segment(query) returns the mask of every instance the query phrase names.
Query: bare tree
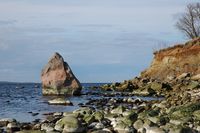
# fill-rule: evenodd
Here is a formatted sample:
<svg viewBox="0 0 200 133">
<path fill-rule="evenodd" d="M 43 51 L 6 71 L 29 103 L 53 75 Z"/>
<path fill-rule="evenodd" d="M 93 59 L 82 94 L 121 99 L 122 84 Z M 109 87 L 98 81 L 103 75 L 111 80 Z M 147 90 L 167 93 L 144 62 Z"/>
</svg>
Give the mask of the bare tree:
<svg viewBox="0 0 200 133">
<path fill-rule="evenodd" d="M 191 4 L 187 5 L 186 10 L 186 12 L 182 14 L 182 15 L 179 19 L 176 25 L 177 28 L 182 32 L 189 38 L 193 38 L 192 39 L 200 36 L 200 3 L 193 3 L 195 4 Z"/>
</svg>

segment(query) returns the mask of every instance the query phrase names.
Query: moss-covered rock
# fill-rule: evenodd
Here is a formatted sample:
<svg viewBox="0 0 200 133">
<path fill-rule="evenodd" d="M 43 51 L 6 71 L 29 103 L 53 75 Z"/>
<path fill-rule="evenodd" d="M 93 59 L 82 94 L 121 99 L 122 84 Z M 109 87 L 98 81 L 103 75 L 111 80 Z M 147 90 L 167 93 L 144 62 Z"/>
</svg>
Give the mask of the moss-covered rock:
<svg viewBox="0 0 200 133">
<path fill-rule="evenodd" d="M 136 113 L 137 111 L 137 109 L 130 109 L 132 110 L 128 110 L 123 112 L 123 116 L 129 116 Z"/>
<path fill-rule="evenodd" d="M 151 84 L 151 89 L 156 90 L 157 90 L 157 91 L 162 89 L 163 85 L 161 84 L 163 83 L 153 82 Z"/>
<path fill-rule="evenodd" d="M 112 114 L 122 114 L 125 110 L 126 108 L 125 107 L 120 105 L 121 106 L 119 106 L 116 108 L 115 108 L 112 110 L 111 111 Z"/>
<path fill-rule="evenodd" d="M 144 121 L 143 127 L 146 128 L 153 127 L 154 126 L 158 126 L 150 120 L 146 118 L 142 121 Z"/>
<path fill-rule="evenodd" d="M 66 116 L 61 119 L 60 120 L 56 122 L 55 129 L 59 131 L 63 131 L 63 133 L 74 132 L 82 132 L 84 131 L 84 127 L 82 127 L 82 126 L 78 119 L 72 115 L 68 115 L 70 116 Z"/>
<path fill-rule="evenodd" d="M 88 125 L 95 121 L 95 117 L 93 115 L 90 115 L 86 116 L 83 118 L 84 120 Z"/>
<path fill-rule="evenodd" d="M 159 119 L 159 117 L 157 116 L 155 117 L 148 117 L 149 120 L 154 123 L 158 123 Z"/>
<path fill-rule="evenodd" d="M 158 110 L 149 110 L 148 109 L 147 114 L 149 117 L 153 117 L 158 116 L 160 111 Z"/>
<path fill-rule="evenodd" d="M 87 107 L 83 107 L 81 108 L 80 108 L 76 110 L 73 111 L 74 114 L 78 114 L 83 116 L 88 115 L 92 115 L 93 114 L 93 110 L 91 108 Z"/>
<path fill-rule="evenodd" d="M 114 89 L 112 90 L 121 91 L 134 91 L 132 90 L 136 88 L 134 84 L 132 84 L 131 80 L 127 81 L 125 80 L 124 82 L 120 83 L 116 83 L 111 85 L 110 88 Z"/>
<path fill-rule="evenodd" d="M 138 130 L 142 128 L 143 128 L 143 124 L 144 124 L 142 120 L 138 119 L 139 120 L 135 121 L 135 124 L 134 122 L 133 127 L 137 130 Z"/>
<path fill-rule="evenodd" d="M 110 113 L 106 114 L 103 116 L 111 121 L 115 119 L 117 116 L 118 118 L 118 114 L 113 114 Z"/>
<path fill-rule="evenodd" d="M 118 133 L 132 133 L 136 132 L 134 128 L 132 127 L 131 127 L 122 121 L 119 121 L 114 128 L 114 130 Z"/>
<path fill-rule="evenodd" d="M 173 126 L 175 127 L 171 127 L 169 130 L 169 133 L 194 133 L 195 131 L 188 127 L 180 126 Z"/>
<path fill-rule="evenodd" d="M 114 87 L 115 86 L 108 84 L 106 84 L 100 87 L 102 90 L 109 91 L 113 89 Z"/>
<path fill-rule="evenodd" d="M 122 123 L 128 126 L 132 126 L 133 122 L 132 120 L 127 117 L 122 117 L 117 120 L 119 123 Z"/>
<path fill-rule="evenodd" d="M 156 91 L 148 87 L 142 87 L 144 88 L 139 88 L 133 91 L 133 94 L 141 96 L 151 96 L 157 93 L 156 92 Z"/>
<path fill-rule="evenodd" d="M 200 110 L 200 103 L 191 103 L 193 104 L 179 106 L 179 107 L 172 108 L 170 111 L 171 118 L 179 119 L 181 117 L 191 117 L 192 113 L 197 110 Z"/>
<path fill-rule="evenodd" d="M 197 110 L 193 112 L 193 115 L 196 120 L 200 120 L 200 110 Z"/>
<path fill-rule="evenodd" d="M 17 133 L 45 133 L 45 131 L 37 130 L 24 130 L 16 132 Z"/>
<path fill-rule="evenodd" d="M 146 128 L 146 133 L 165 133 L 165 131 L 164 130 L 160 128 L 155 126 L 156 127 L 152 127 Z"/>
<path fill-rule="evenodd" d="M 96 112 L 94 112 L 93 115 L 95 119 L 95 120 L 100 121 L 104 119 L 104 114 L 102 112 L 98 111 Z"/>
<path fill-rule="evenodd" d="M 132 111 L 129 115 L 125 116 L 124 117 L 132 121 L 132 123 L 136 121 L 138 116 L 137 113 L 133 112 Z"/>
<path fill-rule="evenodd" d="M 198 111 L 196 110 L 200 110 L 200 103 L 191 103 L 193 104 L 184 105 L 176 107 L 171 109 L 168 115 L 170 120 L 170 123 L 172 123 L 176 125 L 184 125 L 186 123 L 193 121 L 193 112 Z"/>
<path fill-rule="evenodd" d="M 191 90 L 199 87 L 199 82 L 195 81 L 191 81 L 187 87 L 187 89 L 190 89 Z"/>
<path fill-rule="evenodd" d="M 157 124 L 161 126 L 164 125 L 169 122 L 169 118 L 166 116 L 159 116 L 158 119 Z"/>
</svg>

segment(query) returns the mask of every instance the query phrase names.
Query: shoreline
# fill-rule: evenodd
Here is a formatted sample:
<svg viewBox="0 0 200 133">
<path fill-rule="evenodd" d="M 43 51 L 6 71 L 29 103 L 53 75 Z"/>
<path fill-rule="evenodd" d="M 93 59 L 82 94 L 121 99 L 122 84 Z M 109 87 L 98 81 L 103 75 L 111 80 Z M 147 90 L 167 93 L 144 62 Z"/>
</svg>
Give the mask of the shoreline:
<svg viewBox="0 0 200 133">
<path fill-rule="evenodd" d="M 195 133 L 200 132 L 200 80 L 199 57 L 198 59 L 200 46 L 199 44 L 200 38 L 196 38 L 188 42 L 181 46 L 175 46 L 156 53 L 150 67 L 146 70 L 142 72 L 140 77 L 136 77 L 130 80 L 126 80 L 120 83 L 119 82 L 92 87 L 84 94 L 86 101 L 83 102 L 81 98 L 75 97 L 78 102 L 79 108 L 71 112 L 57 111 L 54 113 L 46 113 L 44 121 L 38 119 L 31 123 L 20 123 L 12 119 L 0 119 L 0 125 L 2 132 L 6 131 L 10 132 L 19 131 L 18 133 L 31 132 L 48 132 L 59 133 L 76 132 L 99 133 L 133 133 L 137 132 L 142 133 L 182 133 L 187 132 Z M 73 74 L 68 64 L 64 60 L 60 54 L 55 53 L 42 71 L 42 86 L 50 88 L 52 89 L 44 94 L 77 94 L 73 92 L 80 93 L 82 87 L 78 79 Z M 69 105 L 73 105 L 70 99 L 61 98 L 57 99 L 51 99 L 48 103 Z M 144 100 L 141 98 L 136 98 L 133 96 L 150 97 L 165 97 L 161 99 Z M 57 79 L 53 81 L 55 74 Z M 19 87 L 17 89 L 24 89 Z M 27 92 L 28 95 L 31 92 Z"/>
<path fill-rule="evenodd" d="M 92 87 L 89 89 L 102 89 L 98 92 L 88 92 L 84 94 L 86 97 L 93 95 L 93 98 L 88 99 L 86 103 L 79 104 L 79 108 L 70 112 L 63 112 L 45 113 L 45 120 L 36 120 L 35 122 L 27 123 L 22 123 L 9 119 L 4 121 L 0 120 L 0 124 L 3 130 L 14 131 L 20 130 L 19 133 L 30 132 L 79 132 L 95 133 L 104 132 L 108 133 L 125 132 L 163 132 L 196 132 L 200 131 L 200 127 L 198 123 L 200 119 L 200 98 L 194 94 L 200 94 L 199 87 L 199 81 L 193 80 L 190 77 L 186 76 L 181 78 L 177 78 L 169 82 L 162 82 L 155 80 L 145 78 L 141 79 L 135 78 L 131 80 L 120 83 L 107 84 L 99 87 Z M 147 96 L 158 98 L 157 96 L 164 96 L 164 98 L 159 100 L 154 99 L 149 101 L 139 98 L 135 98 L 136 95 L 142 94 L 142 97 Z M 179 85 L 179 89 L 173 89 Z M 3 121 L 4 125 L 1 125 Z"/>
</svg>

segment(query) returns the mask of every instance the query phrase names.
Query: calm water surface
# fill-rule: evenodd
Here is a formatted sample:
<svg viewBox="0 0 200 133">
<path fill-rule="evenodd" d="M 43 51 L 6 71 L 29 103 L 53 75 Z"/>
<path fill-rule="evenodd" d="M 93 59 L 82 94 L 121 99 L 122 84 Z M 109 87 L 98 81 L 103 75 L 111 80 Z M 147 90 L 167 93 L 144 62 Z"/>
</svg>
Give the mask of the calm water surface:
<svg viewBox="0 0 200 133">
<path fill-rule="evenodd" d="M 3 84 L 1 81 L 0 86 L 0 118 L 5 118 L 9 117 L 10 118 L 14 118 L 22 122 L 28 122 L 32 121 L 36 119 L 43 118 L 43 114 L 45 113 L 54 112 L 65 112 L 72 111 L 80 107 L 77 105 L 80 103 L 86 103 L 90 98 L 94 99 L 98 98 L 102 98 L 100 96 L 96 95 L 83 95 L 76 97 L 72 96 L 67 98 L 75 105 L 73 106 L 52 105 L 48 105 L 47 101 L 56 97 L 44 96 L 42 96 L 41 85 L 42 84 L 28 83 L 8 83 L 4 82 Z M 94 91 L 96 90 L 89 89 L 89 87 L 103 85 L 103 83 L 83 83 L 83 88 L 84 86 L 82 93 L 84 94 L 88 92 L 89 91 Z M 37 115 L 32 117 L 32 113 L 40 113 Z M 151 100 L 152 98 L 145 97 L 146 100 Z M 36 89 L 35 86 L 39 86 Z"/>
</svg>

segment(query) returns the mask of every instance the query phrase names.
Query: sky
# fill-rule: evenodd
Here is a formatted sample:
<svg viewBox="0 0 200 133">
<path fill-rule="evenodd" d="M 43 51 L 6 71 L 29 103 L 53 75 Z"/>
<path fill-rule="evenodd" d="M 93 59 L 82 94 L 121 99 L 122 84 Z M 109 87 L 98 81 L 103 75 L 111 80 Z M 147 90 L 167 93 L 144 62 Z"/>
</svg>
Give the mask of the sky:
<svg viewBox="0 0 200 133">
<path fill-rule="evenodd" d="M 87 82 L 113 82 L 122 81 L 126 79 L 131 79 L 136 76 L 142 71 L 150 66 L 153 56 L 153 51 L 178 43 L 188 40 L 174 26 L 179 16 L 184 10 L 187 4 L 193 2 L 199 2 L 199 0 L 137 0 L 49 0 L 0 0 L 0 81 L 23 82 L 40 82 L 40 72 L 54 52 L 59 52 L 70 66 L 73 72 L 82 83 Z"/>
</svg>

